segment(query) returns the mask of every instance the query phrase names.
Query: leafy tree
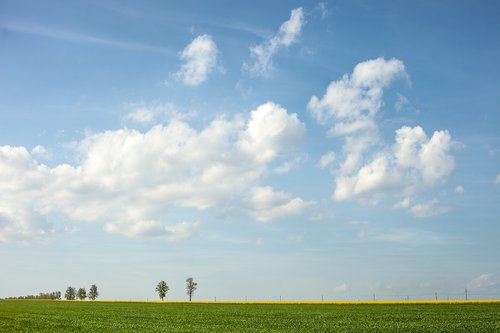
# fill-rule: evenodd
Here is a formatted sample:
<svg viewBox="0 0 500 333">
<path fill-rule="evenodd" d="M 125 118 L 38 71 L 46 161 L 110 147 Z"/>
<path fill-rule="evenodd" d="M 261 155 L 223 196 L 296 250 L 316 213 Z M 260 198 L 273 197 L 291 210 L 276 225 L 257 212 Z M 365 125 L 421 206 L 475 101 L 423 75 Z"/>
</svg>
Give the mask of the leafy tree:
<svg viewBox="0 0 500 333">
<path fill-rule="evenodd" d="M 189 296 L 189 300 L 191 303 L 192 296 L 194 292 L 197 288 L 197 283 L 195 282 L 194 281 L 192 277 L 188 277 L 190 278 L 186 279 L 186 289 L 187 295 Z"/>
<path fill-rule="evenodd" d="M 97 288 L 97 287 L 94 283 L 90 288 L 88 295 L 88 298 L 92 300 L 95 300 L 99 295 Z"/>
<path fill-rule="evenodd" d="M 156 291 L 157 291 L 161 300 L 164 301 L 162 300 L 166 297 L 167 291 L 168 293 L 169 288 L 166 282 L 162 280 L 163 281 L 160 281 L 156 287 Z"/>
<path fill-rule="evenodd" d="M 77 293 L 77 297 L 81 300 L 84 300 L 87 296 L 85 288 L 79 288 Z"/>
<path fill-rule="evenodd" d="M 62 299 L 61 298 L 61 292 L 59 291 L 55 291 L 57 292 L 53 292 L 53 299 L 58 300 Z"/>
<path fill-rule="evenodd" d="M 65 295 L 65 299 L 68 300 L 75 300 L 76 298 L 76 292 L 74 287 L 69 286 L 66 291 Z"/>
</svg>

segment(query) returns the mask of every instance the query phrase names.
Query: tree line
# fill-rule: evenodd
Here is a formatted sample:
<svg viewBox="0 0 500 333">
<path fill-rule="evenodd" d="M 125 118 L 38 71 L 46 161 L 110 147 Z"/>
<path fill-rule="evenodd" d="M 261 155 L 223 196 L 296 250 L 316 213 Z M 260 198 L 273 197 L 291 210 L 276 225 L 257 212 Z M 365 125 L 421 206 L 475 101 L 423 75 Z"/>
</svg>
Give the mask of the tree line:
<svg viewBox="0 0 500 333">
<path fill-rule="evenodd" d="M 39 293 L 39 295 L 31 295 L 15 297 L 8 297 L 5 299 L 36 299 L 55 300 L 60 300 L 61 298 L 61 292 L 59 291 L 54 291 L 56 292 L 44 293 Z"/>
<path fill-rule="evenodd" d="M 190 277 L 186 279 L 186 292 L 189 297 L 189 301 L 191 302 L 194 292 L 197 288 L 197 284 L 192 277 Z M 155 289 L 159 296 L 161 300 L 162 301 L 163 301 L 167 294 L 167 293 L 170 289 L 166 282 L 162 280 L 157 284 L 156 289 Z"/>
<path fill-rule="evenodd" d="M 99 295 L 98 289 L 96 285 L 92 284 L 87 294 L 86 288 L 81 288 L 77 289 L 71 286 L 67 287 L 64 297 L 67 300 L 77 300 L 75 299 L 83 300 L 87 299 L 92 300 L 96 300 Z M 37 299 L 60 300 L 62 295 L 60 291 L 54 291 L 56 292 L 45 293 L 41 293 L 38 295 L 33 295 L 14 297 L 9 297 L 5 299 Z M 197 289 L 197 284 L 192 277 L 186 278 L 186 293 L 189 298 L 190 303 L 194 294 Z M 156 290 L 162 302 L 170 289 L 166 282 L 162 280 L 156 285 Z"/>
<path fill-rule="evenodd" d="M 71 286 L 69 286 L 66 290 L 65 295 L 65 299 L 68 300 L 76 300 L 77 298 L 80 300 L 84 300 L 87 298 L 91 300 L 95 300 L 98 297 L 99 293 L 96 285 L 94 283 L 90 288 L 88 294 L 85 288 L 80 288 L 77 290 Z"/>
</svg>

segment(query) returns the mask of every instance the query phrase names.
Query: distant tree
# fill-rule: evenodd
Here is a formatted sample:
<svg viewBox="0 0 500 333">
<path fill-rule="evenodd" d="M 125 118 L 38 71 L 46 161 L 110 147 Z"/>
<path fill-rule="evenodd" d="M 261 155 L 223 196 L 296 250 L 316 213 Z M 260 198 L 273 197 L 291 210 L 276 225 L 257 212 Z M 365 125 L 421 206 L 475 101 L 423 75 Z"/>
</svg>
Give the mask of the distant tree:
<svg viewBox="0 0 500 333">
<path fill-rule="evenodd" d="M 197 288 L 197 283 L 195 282 L 194 281 L 192 277 L 188 277 L 190 278 L 186 279 L 186 289 L 187 295 L 189 296 L 189 300 L 191 303 L 192 296 L 194 292 Z"/>
<path fill-rule="evenodd" d="M 53 299 L 58 300 L 62 299 L 61 298 L 61 292 L 59 291 L 55 291 L 57 292 L 53 292 Z"/>
<path fill-rule="evenodd" d="M 76 292 L 74 287 L 69 286 L 66 291 L 65 295 L 65 299 L 68 300 L 75 300 L 76 298 Z"/>
<path fill-rule="evenodd" d="M 156 287 L 156 291 L 157 291 L 161 300 L 164 301 L 162 300 L 166 297 L 167 291 L 168 293 L 169 288 L 166 282 L 162 280 L 162 281 L 159 282 Z"/>
<path fill-rule="evenodd" d="M 90 288 L 89 290 L 88 297 L 89 299 L 94 300 L 99 296 L 98 289 L 97 291 L 97 287 L 94 283 Z"/>
<path fill-rule="evenodd" d="M 79 288 L 77 293 L 77 297 L 81 300 L 84 300 L 87 296 L 85 288 Z"/>
</svg>

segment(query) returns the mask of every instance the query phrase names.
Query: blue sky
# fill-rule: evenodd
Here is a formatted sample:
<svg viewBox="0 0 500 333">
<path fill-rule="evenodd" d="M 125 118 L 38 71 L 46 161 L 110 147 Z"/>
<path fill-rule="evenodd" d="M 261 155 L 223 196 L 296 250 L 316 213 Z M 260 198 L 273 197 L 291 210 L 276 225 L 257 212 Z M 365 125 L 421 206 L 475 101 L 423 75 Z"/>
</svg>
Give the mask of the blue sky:
<svg viewBox="0 0 500 333">
<path fill-rule="evenodd" d="M 184 280 L 191 276 L 200 284 L 194 299 L 260 300 L 295 299 L 372 299 L 434 298 L 462 298 L 467 287 L 471 298 L 500 298 L 500 79 L 500 41 L 500 5 L 495 1 L 323 1 L 257 1 L 251 2 L 209 1 L 0 1 L 0 277 L 0 297 L 16 296 L 97 284 L 103 299 L 155 299 L 154 285 L 162 279 L 170 285 L 169 299 L 186 300 Z"/>
</svg>

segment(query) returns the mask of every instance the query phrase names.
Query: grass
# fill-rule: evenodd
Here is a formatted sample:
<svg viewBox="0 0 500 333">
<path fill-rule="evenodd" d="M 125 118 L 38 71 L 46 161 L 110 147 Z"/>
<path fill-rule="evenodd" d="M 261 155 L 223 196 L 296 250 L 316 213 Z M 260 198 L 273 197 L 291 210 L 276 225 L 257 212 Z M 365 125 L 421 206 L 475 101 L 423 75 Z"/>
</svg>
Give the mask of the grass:
<svg viewBox="0 0 500 333">
<path fill-rule="evenodd" d="M 0 300 L 0 332 L 500 332 L 500 302 L 480 303 L 476 302 L 458 303 L 424 303 L 326 304 L 308 303 L 292 304 L 268 303 L 191 303 L 115 302 L 77 302 L 30 300 Z"/>
</svg>

